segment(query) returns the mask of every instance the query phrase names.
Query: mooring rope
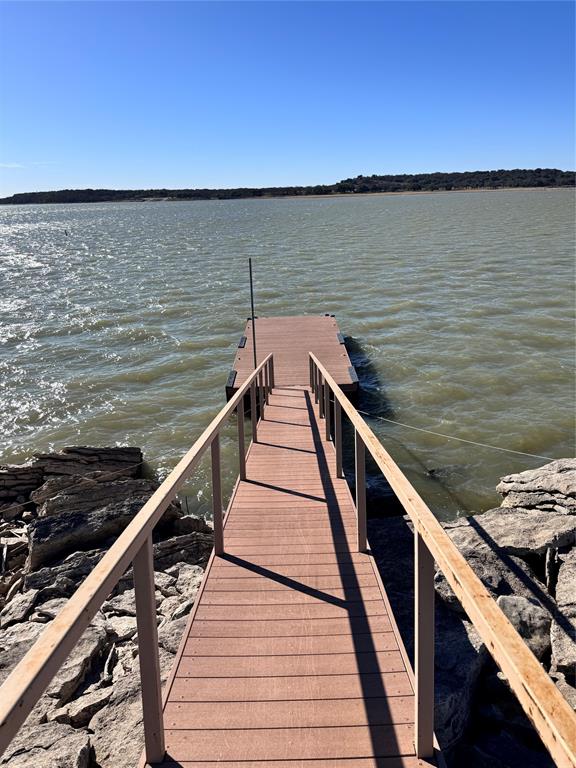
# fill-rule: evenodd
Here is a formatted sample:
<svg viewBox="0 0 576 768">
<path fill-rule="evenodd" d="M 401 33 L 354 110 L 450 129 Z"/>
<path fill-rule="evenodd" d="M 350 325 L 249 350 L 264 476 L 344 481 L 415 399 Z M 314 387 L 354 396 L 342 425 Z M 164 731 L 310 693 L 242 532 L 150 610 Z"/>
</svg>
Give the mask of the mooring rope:
<svg viewBox="0 0 576 768">
<path fill-rule="evenodd" d="M 384 417 L 375 415 L 358 409 L 358 413 L 376 419 L 384 421 L 409 429 L 434 435 L 441 438 L 453 440 L 491 449 L 541 459 L 545 459 L 549 461 L 555 460 L 551 457 L 515 450 L 458 437 L 441 433 L 407 424 Z"/>
</svg>

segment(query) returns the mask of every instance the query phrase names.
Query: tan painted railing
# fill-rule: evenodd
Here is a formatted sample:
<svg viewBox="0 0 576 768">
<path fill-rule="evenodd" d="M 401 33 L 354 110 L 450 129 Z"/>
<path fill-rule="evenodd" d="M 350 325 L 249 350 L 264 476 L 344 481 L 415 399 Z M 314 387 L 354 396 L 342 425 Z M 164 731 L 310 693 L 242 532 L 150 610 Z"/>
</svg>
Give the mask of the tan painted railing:
<svg viewBox="0 0 576 768">
<path fill-rule="evenodd" d="M 358 522 L 358 550 L 363 551 L 367 549 L 366 522 L 365 450 L 367 449 L 397 496 L 414 525 L 415 545 L 415 695 L 416 702 L 415 739 L 418 757 L 424 758 L 433 756 L 434 684 L 434 560 L 438 565 L 485 644 L 557 765 L 563 768 L 576 767 L 576 716 L 538 661 L 491 596 L 433 514 L 332 377 L 315 355 L 310 352 L 310 383 L 322 417 L 326 424 L 326 438 L 334 441 L 338 476 L 342 478 L 342 410 L 346 414 L 355 430 L 356 499 Z"/>
<path fill-rule="evenodd" d="M 261 418 L 274 382 L 273 356 L 269 355 L 245 381 L 127 527 L 9 676 L 0 689 L 0 752 L 1 756 L 109 594 L 132 563 L 135 592 L 145 738 L 145 752 L 148 763 L 159 762 L 165 754 L 156 615 L 152 537 L 153 529 L 207 449 L 211 448 L 214 528 L 214 548 L 216 555 L 223 552 L 223 519 L 220 462 L 220 431 L 233 411 L 237 413 L 240 477 L 245 479 L 244 396 L 250 389 L 252 436 L 256 442 L 258 425 L 256 404 L 258 399 Z"/>
</svg>

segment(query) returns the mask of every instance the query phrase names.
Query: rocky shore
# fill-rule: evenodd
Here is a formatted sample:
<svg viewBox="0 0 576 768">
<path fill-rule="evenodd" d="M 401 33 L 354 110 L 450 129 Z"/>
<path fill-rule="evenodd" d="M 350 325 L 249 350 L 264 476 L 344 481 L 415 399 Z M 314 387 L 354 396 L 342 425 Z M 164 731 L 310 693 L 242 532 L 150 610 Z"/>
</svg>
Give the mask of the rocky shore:
<svg viewBox="0 0 576 768">
<path fill-rule="evenodd" d="M 24 465 L 0 466 L 0 685 L 159 484 L 142 476 L 143 456 L 139 448 L 104 448 L 72 447 L 58 453 L 38 454 Z M 0 766 L 15 768 L 134 768 L 141 754 L 143 734 L 133 581 L 129 571 L 106 601 L 0 761 Z M 212 529 L 203 520 L 184 516 L 178 503 L 171 504 L 154 532 L 155 583 L 162 677 L 166 679 L 212 547 Z"/>
<path fill-rule="evenodd" d="M 571 705 L 576 710 L 576 459 L 561 459 L 540 468 L 501 478 L 497 489 L 503 497 L 501 507 L 444 524 L 444 528 Z M 465 765 L 469 768 L 542 768 L 554 765 L 482 642 L 441 573 L 436 572 L 436 732 L 451 767 Z M 398 516 L 369 520 L 369 538 L 409 655 L 413 658 L 413 534 L 409 518 Z M 390 554 L 390 542 L 395 542 L 392 558 Z"/>
<path fill-rule="evenodd" d="M 0 678 L 2 682 L 156 488 L 158 483 L 142 476 L 143 456 L 138 448 L 74 448 L 38 455 L 24 465 L 0 467 Z M 499 508 L 444 524 L 446 530 L 572 706 L 576 708 L 576 460 L 564 458 L 537 469 L 502 478 L 498 488 L 504 499 Z M 7 768 L 131 768 L 139 761 L 143 740 L 134 591 L 129 571 L 107 600 L 0 761 Z M 553 764 L 441 573 L 436 573 L 436 733 L 451 765 L 475 768 L 542 768 Z M 184 516 L 178 502 L 168 508 L 154 533 L 155 578 L 162 677 L 167 676 L 213 544 L 212 530 L 204 520 Z M 369 538 L 410 656 L 413 652 L 413 536 L 408 518 L 396 516 L 369 520 Z"/>
</svg>

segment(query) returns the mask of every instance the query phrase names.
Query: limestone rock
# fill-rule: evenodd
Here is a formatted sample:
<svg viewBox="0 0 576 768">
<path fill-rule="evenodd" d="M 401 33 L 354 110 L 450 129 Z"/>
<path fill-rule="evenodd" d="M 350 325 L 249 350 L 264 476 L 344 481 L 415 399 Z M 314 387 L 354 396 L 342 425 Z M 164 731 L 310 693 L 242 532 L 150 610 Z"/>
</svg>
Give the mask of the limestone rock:
<svg viewBox="0 0 576 768">
<path fill-rule="evenodd" d="M 121 475 L 135 478 L 140 476 L 143 459 L 141 450 L 136 447 L 106 447 L 102 448 L 92 447 L 77 446 L 68 447 L 57 453 L 39 453 L 34 455 L 33 466 L 42 470 L 45 475 L 83 475 L 97 470 L 113 473 L 116 478 Z"/>
<path fill-rule="evenodd" d="M 113 688 L 109 686 L 105 688 L 98 688 L 83 695 L 71 702 L 67 705 L 54 711 L 49 715 L 49 719 L 61 723 L 67 723 L 72 725 L 76 728 L 88 726 L 92 717 L 106 705 L 110 699 L 113 693 Z"/>
<path fill-rule="evenodd" d="M 43 624 L 32 622 L 24 622 L 20 624 L 14 624 L 1 632 L 0 637 L 0 683 L 1 685 L 14 667 L 18 664 L 25 654 L 36 641 L 44 628 Z"/>
<path fill-rule="evenodd" d="M 102 607 L 102 611 L 106 616 L 110 615 L 121 616 L 136 616 L 135 590 L 131 589 L 120 594 L 105 602 Z M 155 595 L 156 607 L 158 608 L 164 599 L 161 593 L 156 590 Z"/>
<path fill-rule="evenodd" d="M 33 589 L 16 595 L 0 612 L 0 628 L 2 629 L 25 620 L 27 616 L 31 613 L 37 599 L 38 591 Z"/>
<path fill-rule="evenodd" d="M 24 725 L 0 759 L 0 765 L 9 768 L 89 768 L 90 762 L 90 737 L 86 731 L 74 729 L 67 725 L 55 722 L 49 722 L 41 724 Z"/>
<path fill-rule="evenodd" d="M 495 599 L 500 595 L 508 595 L 512 594 L 521 595 L 528 599 L 542 599 L 546 597 L 545 589 L 526 562 L 519 558 L 505 554 L 501 554 L 490 549 L 462 547 L 461 551 L 468 563 Z M 435 573 L 435 588 L 438 595 L 446 605 L 465 616 L 464 611 L 441 571 Z M 452 529 L 448 528 L 447 531 L 453 539 Z"/>
<path fill-rule="evenodd" d="M 118 536 L 140 510 L 152 492 L 148 488 L 142 494 L 135 494 L 97 509 L 67 509 L 55 515 L 42 516 L 31 522 L 29 527 L 30 547 L 27 565 L 28 571 L 32 571 L 79 550 L 88 550 L 105 543 L 108 539 Z"/>
<path fill-rule="evenodd" d="M 28 497 L 30 493 L 41 485 L 44 480 L 44 473 L 41 467 L 32 462 L 28 462 L 21 465 L 0 465 L 0 501 L 15 501 L 21 496 Z"/>
<path fill-rule="evenodd" d="M 154 563 L 157 570 L 166 571 L 170 566 L 180 562 L 199 565 L 205 568 L 213 546 L 213 533 L 193 532 L 154 543 Z"/>
<path fill-rule="evenodd" d="M 159 645 L 167 651 L 173 654 L 177 652 L 181 639 L 183 633 L 187 624 L 187 617 L 184 616 L 167 622 L 159 628 L 158 635 Z"/>
<path fill-rule="evenodd" d="M 140 679 L 137 659 L 135 659 L 134 668 L 131 674 L 127 674 L 117 680 L 112 696 L 107 705 L 90 720 L 90 729 L 94 732 L 91 738 L 95 751 L 97 764 L 102 768 L 134 768 L 138 763 L 143 747 L 143 730 Z M 173 661 L 173 656 L 160 647 L 161 682 L 166 680 Z M 128 733 L 130 738 L 125 738 Z"/>
<path fill-rule="evenodd" d="M 41 599 L 48 599 L 59 596 L 69 597 L 86 577 L 94 568 L 104 554 L 103 550 L 94 550 L 86 552 L 76 552 L 65 558 L 60 564 L 56 564 L 49 567 L 44 567 L 26 574 L 25 579 L 25 585 L 27 589 L 34 588 L 42 590 Z"/>
<path fill-rule="evenodd" d="M 538 659 L 542 659 L 550 650 L 550 628 L 552 619 L 549 612 L 539 605 L 536 601 L 532 601 L 522 596 L 514 595 L 504 595 L 497 598 L 497 603 L 521 637 L 525 639 L 527 644 Z"/>
<path fill-rule="evenodd" d="M 194 599 L 197 592 L 203 579 L 204 569 L 197 565 L 191 565 L 184 563 L 177 564 L 178 571 L 176 587 L 179 593 L 189 599 Z"/>
<path fill-rule="evenodd" d="M 170 574 L 159 571 L 156 571 L 154 576 L 155 588 L 165 597 L 171 597 L 179 594 L 178 590 L 176 587 L 176 578 Z"/>
<path fill-rule="evenodd" d="M 576 673 L 576 547 L 561 558 L 562 562 L 559 569 L 556 587 L 556 599 L 558 611 L 552 624 L 551 633 L 552 656 L 551 661 L 552 669 L 568 675 L 570 680 L 574 680 Z"/>
<path fill-rule="evenodd" d="M 48 687 L 47 692 L 48 696 L 59 699 L 63 705 L 70 699 L 91 669 L 95 660 L 104 648 L 106 639 L 106 633 L 101 627 L 89 626 L 84 633 Z"/>
<path fill-rule="evenodd" d="M 62 609 L 67 604 L 68 600 L 64 598 L 55 598 L 36 606 L 36 608 L 29 618 L 30 621 L 37 621 L 42 623 L 46 623 L 52 620 Z"/>
<path fill-rule="evenodd" d="M 121 503 L 125 500 L 131 498 L 138 499 L 143 505 L 157 488 L 158 484 L 149 480 L 139 479 L 120 479 L 113 482 L 92 481 L 93 474 L 101 475 L 106 473 L 93 473 L 85 477 L 71 476 L 70 480 L 76 481 L 60 489 L 56 495 L 49 495 L 39 509 L 39 517 L 57 515 L 63 513 L 73 513 L 82 514 L 105 507 Z M 56 481 L 49 481 L 35 494 L 36 499 L 44 488 L 52 483 L 56 486 Z M 173 517 L 176 517 L 174 507 L 169 507 Z M 57 483 L 63 486 L 63 478 L 57 478 Z"/>
<path fill-rule="evenodd" d="M 444 750 L 448 749 L 460 739 L 466 730 L 470 716 L 473 699 L 482 670 L 487 660 L 487 653 L 480 637 L 472 624 L 439 605 L 436 611 L 435 676 L 435 731 Z"/>
<path fill-rule="evenodd" d="M 503 507 L 490 510 L 482 514 L 460 519 L 452 523 L 447 523 L 443 526 L 461 551 L 500 550 L 511 555 L 520 556 L 545 555 L 548 548 L 558 549 L 562 547 L 571 546 L 576 543 L 576 516 L 521 508 L 508 508 Z"/>
<path fill-rule="evenodd" d="M 503 477 L 496 489 L 504 496 L 503 507 L 515 507 L 548 509 L 565 514 L 576 514 L 576 459 L 569 458 L 556 460 L 536 469 Z"/>
<path fill-rule="evenodd" d="M 109 616 L 106 620 L 106 630 L 109 635 L 112 635 L 117 642 L 121 642 L 130 639 L 136 635 L 137 631 L 137 622 L 135 616 L 130 616 L 123 615 L 119 616 Z"/>
</svg>

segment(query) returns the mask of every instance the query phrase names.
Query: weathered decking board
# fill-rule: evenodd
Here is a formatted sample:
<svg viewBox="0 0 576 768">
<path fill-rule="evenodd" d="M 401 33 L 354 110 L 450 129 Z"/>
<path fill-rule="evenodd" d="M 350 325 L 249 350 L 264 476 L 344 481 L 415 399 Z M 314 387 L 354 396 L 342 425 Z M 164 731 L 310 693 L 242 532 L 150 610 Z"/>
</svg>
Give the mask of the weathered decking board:
<svg viewBox="0 0 576 768">
<path fill-rule="evenodd" d="M 324 361 L 343 391 L 353 393 L 357 390 L 358 380 L 339 331 L 338 324 L 333 316 L 313 316 L 262 317 L 255 319 L 257 359 L 260 363 L 270 353 L 274 354 L 275 377 L 277 382 L 284 386 L 297 385 L 307 385 L 309 381 L 309 351 L 313 352 Z M 226 388 L 227 396 L 231 397 L 238 387 L 254 369 L 252 321 L 248 320 L 241 342 L 245 345 L 238 347 L 230 379 Z"/>
<path fill-rule="evenodd" d="M 197 602 L 179 650 L 165 696 L 166 760 L 162 765 L 187 768 L 267 768 L 414 768 L 429 764 L 414 757 L 414 693 L 406 659 L 372 556 L 357 552 L 355 509 L 345 480 L 337 478 L 333 446 L 324 439 L 324 428 L 307 387 L 276 387 L 247 458 L 247 480 L 237 483 L 225 524 L 225 556 L 211 558 Z"/>
</svg>

